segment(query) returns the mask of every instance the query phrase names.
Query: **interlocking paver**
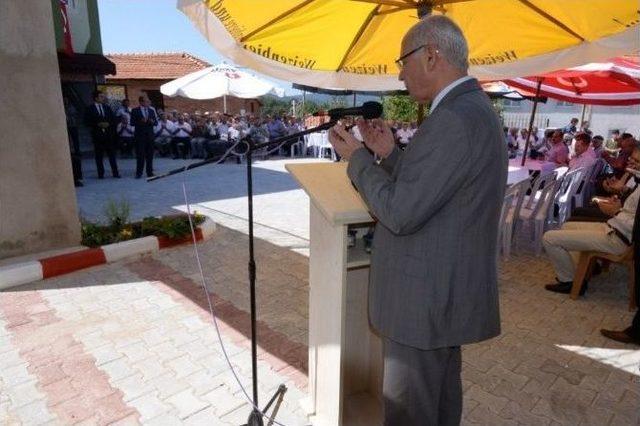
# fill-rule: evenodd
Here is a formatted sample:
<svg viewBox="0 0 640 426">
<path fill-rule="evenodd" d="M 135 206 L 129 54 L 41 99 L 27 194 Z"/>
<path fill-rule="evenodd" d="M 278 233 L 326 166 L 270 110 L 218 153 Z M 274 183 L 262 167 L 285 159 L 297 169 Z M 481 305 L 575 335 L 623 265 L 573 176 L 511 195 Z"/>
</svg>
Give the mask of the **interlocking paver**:
<svg viewBox="0 0 640 426">
<path fill-rule="evenodd" d="M 168 402 L 176 408 L 178 416 L 182 419 L 184 419 L 208 407 L 211 404 L 202 399 L 195 396 L 192 389 L 187 389 L 174 395 L 167 399 Z"/>
<path fill-rule="evenodd" d="M 211 319 L 191 246 L 182 246 L 144 257 L 93 268 L 0 293 L 0 302 L 10 318 L 0 317 L 0 422 L 31 424 L 84 420 L 84 424 L 97 424 L 109 418 L 117 424 L 239 424 L 246 421 L 250 407 L 226 364 Z M 614 343 L 600 336 L 599 329 L 625 327 L 633 315 L 626 310 L 626 271 L 614 265 L 608 273 L 592 278 L 587 296 L 575 301 L 543 290 L 543 285 L 555 279 L 546 257 L 532 257 L 525 242 L 521 251 L 499 265 L 502 333 L 498 338 L 463 348 L 464 424 L 572 425 L 577 424 L 640 424 L 640 372 L 640 352 L 633 347 Z M 298 402 L 306 396 L 308 284 L 308 200 L 277 161 L 260 163 L 257 173 L 256 220 L 258 276 L 259 396 L 262 404 L 281 382 L 288 386 L 278 419 L 289 426 L 307 424 Z M 212 239 L 198 245 L 206 279 L 220 326 L 222 339 L 243 385 L 251 394 L 248 309 L 246 207 L 242 185 L 243 166 L 228 165 L 189 175 L 188 190 L 196 208 L 222 224 Z M 183 204 L 181 191 L 170 178 L 153 185 L 138 181 L 94 180 L 90 176 L 85 187 L 78 190 L 80 207 L 90 217 L 99 216 L 105 200 L 117 192 L 132 199 L 133 217 L 165 213 Z M 92 369 L 108 378 L 108 387 L 91 388 L 91 378 L 68 377 L 76 370 Z M 36 347 L 40 350 L 22 353 L 18 347 Z M 158 170 L 176 163 L 162 160 Z M 92 412 L 74 406 L 93 406 Z"/>
</svg>

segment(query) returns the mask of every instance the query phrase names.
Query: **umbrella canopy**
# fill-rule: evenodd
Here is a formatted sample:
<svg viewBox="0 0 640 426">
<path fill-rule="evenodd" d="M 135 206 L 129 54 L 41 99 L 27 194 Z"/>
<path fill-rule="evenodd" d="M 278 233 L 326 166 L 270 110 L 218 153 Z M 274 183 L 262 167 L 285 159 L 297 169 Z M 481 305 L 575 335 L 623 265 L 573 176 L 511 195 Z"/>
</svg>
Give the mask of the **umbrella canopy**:
<svg viewBox="0 0 640 426">
<path fill-rule="evenodd" d="M 285 90 L 276 87 L 270 83 L 226 64 L 222 64 L 203 69 L 189 74 L 164 84 L 160 88 L 161 93 L 170 97 L 181 96 L 192 99 L 204 100 L 227 96 L 233 96 L 241 98 L 254 98 L 268 94 L 272 94 L 282 97 Z"/>
<path fill-rule="evenodd" d="M 522 89 L 518 90 L 501 81 L 495 82 L 488 82 L 481 85 L 484 92 L 491 98 L 502 98 L 515 101 L 530 100 L 534 100 L 536 97 L 534 93 Z M 538 97 L 537 101 L 546 103 L 546 97 Z"/>
<path fill-rule="evenodd" d="M 271 76 L 295 83 L 324 88 L 336 87 L 359 90 L 400 90 L 404 87 L 397 79 L 398 70 L 394 62 L 399 55 L 401 39 L 410 27 L 427 13 L 446 14 L 461 27 L 469 43 L 470 73 L 485 81 L 536 74 L 596 61 L 637 50 L 640 31 L 637 1 L 623 0 L 300 0 L 178 0 L 178 7 L 196 26 L 217 50 L 237 63 Z"/>
<path fill-rule="evenodd" d="M 623 56 L 604 63 L 593 63 L 533 77 L 517 78 L 505 81 L 510 85 L 522 89 L 535 91 L 540 80 L 540 95 L 580 104 L 603 105 L 625 105 L 640 104 L 640 60 L 638 56 Z"/>
</svg>

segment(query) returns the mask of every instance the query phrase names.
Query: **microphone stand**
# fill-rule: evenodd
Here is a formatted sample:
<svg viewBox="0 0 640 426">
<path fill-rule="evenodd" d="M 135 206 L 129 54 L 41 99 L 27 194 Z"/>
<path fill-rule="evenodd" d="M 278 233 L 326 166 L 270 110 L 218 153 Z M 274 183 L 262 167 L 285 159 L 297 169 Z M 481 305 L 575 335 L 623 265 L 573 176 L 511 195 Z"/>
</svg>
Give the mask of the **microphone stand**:
<svg viewBox="0 0 640 426">
<path fill-rule="evenodd" d="M 337 120 L 332 119 L 328 122 L 313 128 L 270 141 L 258 144 L 254 144 L 249 137 L 246 139 L 247 147 L 246 157 L 248 208 L 249 242 L 249 260 L 248 264 L 250 292 L 251 320 L 251 340 L 252 362 L 253 396 L 253 402 L 254 408 L 249 416 L 246 426 L 263 426 L 262 414 L 267 411 L 276 398 L 280 399 L 277 406 L 279 406 L 287 389 L 285 385 L 281 384 L 265 408 L 261 413 L 256 407 L 258 406 L 258 382 L 257 359 L 256 308 L 256 294 L 255 290 L 256 282 L 256 266 L 254 254 L 253 207 L 252 153 L 259 149 L 273 147 L 291 140 L 296 140 L 302 136 L 319 131 L 331 128 Z"/>
<path fill-rule="evenodd" d="M 262 411 L 258 410 L 258 379 L 257 362 L 256 303 L 256 265 L 254 253 L 253 187 L 252 168 L 252 153 L 259 149 L 273 147 L 288 141 L 297 139 L 302 136 L 331 128 L 337 123 L 337 117 L 330 117 L 330 121 L 313 128 L 282 137 L 274 140 L 255 145 L 249 136 L 243 139 L 246 145 L 246 159 L 247 181 L 248 213 L 249 239 L 249 257 L 248 266 L 250 293 L 251 343 L 252 373 L 253 407 L 245 426 L 264 426 L 263 416 L 277 398 L 278 400 L 271 419 L 275 418 L 275 416 L 287 390 L 285 385 L 281 384 Z M 219 161 L 223 156 L 218 157 L 191 164 L 182 168 L 172 170 L 164 174 L 148 178 L 147 181 L 151 181 L 189 170 L 208 164 Z M 272 424 L 273 420 L 268 423 Z"/>
</svg>

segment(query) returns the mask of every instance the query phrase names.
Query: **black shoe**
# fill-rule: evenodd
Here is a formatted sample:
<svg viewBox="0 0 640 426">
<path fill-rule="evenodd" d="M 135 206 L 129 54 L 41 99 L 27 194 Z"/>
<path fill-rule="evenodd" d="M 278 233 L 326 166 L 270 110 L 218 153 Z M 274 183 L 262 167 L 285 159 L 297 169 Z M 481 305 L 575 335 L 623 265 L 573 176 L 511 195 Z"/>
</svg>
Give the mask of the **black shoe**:
<svg viewBox="0 0 640 426">
<path fill-rule="evenodd" d="M 78 180 L 79 181 L 75 181 L 74 184 L 75 187 L 81 187 L 85 186 L 83 184 L 83 182 L 82 182 Z"/>
<path fill-rule="evenodd" d="M 122 177 L 118 174 L 114 174 L 116 175 L 113 175 L 113 178 L 119 179 Z"/>
<path fill-rule="evenodd" d="M 142 176 L 143 175 L 137 174 L 136 173 L 135 179 L 140 179 Z"/>
<path fill-rule="evenodd" d="M 640 345 L 640 339 L 636 338 L 631 335 L 631 327 L 627 328 L 627 329 L 620 331 L 601 329 L 600 331 L 602 335 L 608 338 L 622 343 L 629 344 L 633 344 Z"/>
<path fill-rule="evenodd" d="M 99 174 L 98 179 L 104 179 L 104 176 L 100 176 Z"/>
<path fill-rule="evenodd" d="M 573 282 L 557 282 L 559 283 L 545 285 L 546 290 L 558 293 L 565 294 L 570 294 L 572 288 Z M 588 286 L 588 284 L 585 280 L 579 293 L 581 296 L 585 294 Z"/>
<path fill-rule="evenodd" d="M 153 174 L 149 174 L 148 173 L 147 178 L 151 178 L 156 176 L 156 175 L 152 173 Z"/>
</svg>

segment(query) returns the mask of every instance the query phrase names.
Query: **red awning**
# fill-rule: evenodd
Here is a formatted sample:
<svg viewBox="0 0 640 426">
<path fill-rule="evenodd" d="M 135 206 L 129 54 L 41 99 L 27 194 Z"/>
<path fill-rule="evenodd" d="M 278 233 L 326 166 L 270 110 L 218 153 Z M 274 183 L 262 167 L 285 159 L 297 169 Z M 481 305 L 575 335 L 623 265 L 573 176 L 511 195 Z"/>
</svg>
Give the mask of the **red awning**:
<svg viewBox="0 0 640 426">
<path fill-rule="evenodd" d="M 561 70 L 539 76 L 535 76 L 505 80 L 509 85 L 535 93 L 539 81 L 542 80 L 539 95 L 580 104 L 603 105 L 627 105 L 640 104 L 640 60 L 638 56 L 622 56 L 605 63 L 591 63 L 578 67 Z"/>
</svg>

